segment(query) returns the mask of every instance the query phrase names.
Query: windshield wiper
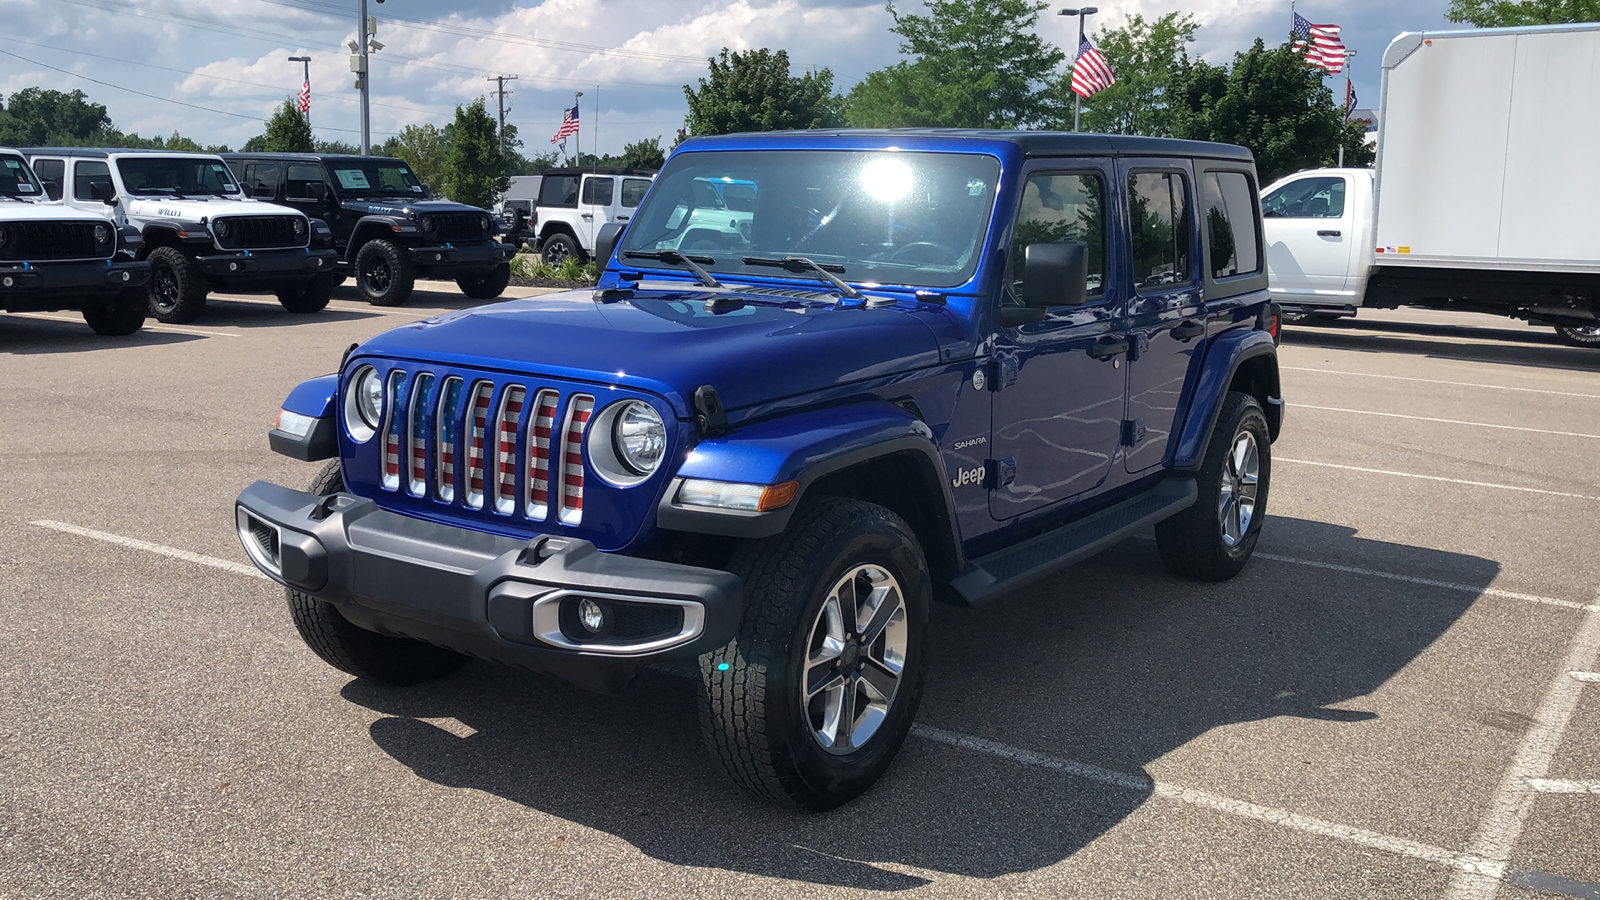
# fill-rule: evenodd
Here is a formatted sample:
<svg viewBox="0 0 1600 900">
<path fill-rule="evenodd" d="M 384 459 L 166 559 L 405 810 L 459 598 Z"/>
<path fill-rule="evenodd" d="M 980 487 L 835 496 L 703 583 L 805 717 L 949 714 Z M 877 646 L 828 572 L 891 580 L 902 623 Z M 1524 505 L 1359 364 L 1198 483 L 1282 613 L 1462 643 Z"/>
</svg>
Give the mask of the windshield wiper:
<svg viewBox="0 0 1600 900">
<path fill-rule="evenodd" d="M 743 257 L 742 261 L 745 265 L 778 267 L 795 274 L 813 273 L 832 285 L 847 299 L 865 299 L 861 293 L 833 273 L 846 271 L 844 266 L 832 264 L 820 264 L 809 258 L 797 256 L 787 256 L 782 258 Z"/>
<path fill-rule="evenodd" d="M 649 259 L 676 265 L 682 265 L 690 270 L 703 286 L 711 288 L 722 288 L 723 286 L 711 273 L 702 267 L 700 263 L 709 265 L 717 263 L 714 258 L 702 256 L 688 256 L 674 250 L 664 250 L 654 252 L 624 251 L 622 255 L 626 258 Z"/>
</svg>

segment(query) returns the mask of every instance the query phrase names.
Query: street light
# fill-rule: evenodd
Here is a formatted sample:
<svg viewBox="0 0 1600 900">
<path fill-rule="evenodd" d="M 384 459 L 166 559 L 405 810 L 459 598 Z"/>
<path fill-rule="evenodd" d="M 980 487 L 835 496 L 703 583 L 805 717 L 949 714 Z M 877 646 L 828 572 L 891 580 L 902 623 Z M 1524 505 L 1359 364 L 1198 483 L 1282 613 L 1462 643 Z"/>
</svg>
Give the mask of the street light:
<svg viewBox="0 0 1600 900">
<path fill-rule="evenodd" d="M 1077 9 L 1062 9 L 1057 12 L 1058 16 L 1077 16 L 1079 20 L 1079 40 L 1076 53 L 1080 55 L 1085 36 L 1085 23 L 1086 17 L 1097 13 L 1098 9 L 1094 7 L 1084 7 Z M 1081 96 L 1075 94 L 1074 132 L 1079 131 L 1081 115 Z"/>
<path fill-rule="evenodd" d="M 292 56 L 287 58 L 287 61 L 302 63 L 304 68 L 304 85 L 303 90 L 307 91 L 307 98 L 306 107 L 304 114 L 308 128 L 310 127 L 309 110 L 309 63 L 312 59 L 308 56 Z"/>
</svg>

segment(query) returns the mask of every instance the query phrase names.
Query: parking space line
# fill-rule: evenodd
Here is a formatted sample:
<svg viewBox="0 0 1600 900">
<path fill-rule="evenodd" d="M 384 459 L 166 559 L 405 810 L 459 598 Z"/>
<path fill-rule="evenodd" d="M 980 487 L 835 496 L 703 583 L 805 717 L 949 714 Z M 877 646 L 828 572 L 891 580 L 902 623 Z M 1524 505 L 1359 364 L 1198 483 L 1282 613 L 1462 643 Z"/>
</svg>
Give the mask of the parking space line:
<svg viewBox="0 0 1600 900">
<path fill-rule="evenodd" d="M 1449 424 L 1559 436 L 1566 436 L 1593 439 L 1600 439 L 1600 434 L 1580 433 L 1459 420 L 1343 408 L 1327 407 L 1297 403 L 1293 406 L 1297 410 L 1310 410 L 1342 413 Z"/>
<path fill-rule="evenodd" d="M 252 566 L 140 540 L 51 520 L 38 520 L 30 523 L 35 526 L 105 542 L 127 548 L 140 550 L 263 580 L 271 580 Z"/>
<path fill-rule="evenodd" d="M 1257 551 L 1252 557 L 1278 562 L 1335 571 L 1475 594 L 1518 600 L 1586 612 L 1600 612 L 1600 604 L 1588 604 L 1557 598 L 1513 592 L 1490 587 L 1484 587 L 1392 573 L 1345 565 L 1291 557 Z"/>
<path fill-rule="evenodd" d="M 1600 672 L 1585 672 L 1575 671 L 1568 673 L 1572 678 L 1580 682 L 1587 683 L 1600 683 Z"/>
<path fill-rule="evenodd" d="M 1360 377 L 1434 384 L 1446 386 L 1501 390 L 1589 399 L 1600 399 L 1600 394 L 1589 394 L 1479 383 L 1470 383 L 1406 376 L 1356 372 L 1305 367 L 1281 366 L 1282 371 L 1295 371 L 1355 377 Z"/>
<path fill-rule="evenodd" d="M 1478 877 L 1498 880 L 1507 874 L 1507 864 L 1390 835 L 1300 814 L 1286 809 L 1270 807 L 1226 797 L 1211 792 L 1153 780 L 1147 776 L 1119 772 L 1064 758 L 1010 746 L 994 741 L 926 725 L 914 725 L 911 733 L 926 740 L 1005 759 L 1021 764 L 1050 770 L 1114 787 L 1151 793 L 1156 796 L 1234 816 L 1313 834 L 1443 866 Z"/>
<path fill-rule="evenodd" d="M 1571 672 L 1592 671 L 1600 658 L 1600 611 L 1590 612 L 1571 641 L 1567 657 L 1533 715 L 1534 724 L 1512 758 L 1487 812 L 1467 852 L 1476 857 L 1507 865 L 1531 814 L 1536 794 L 1531 782 L 1544 778 L 1577 709 L 1584 685 L 1569 676 Z M 1445 894 L 1446 900 L 1491 900 L 1498 892 L 1499 882 L 1474 874 L 1459 871 L 1452 879 Z"/>
<path fill-rule="evenodd" d="M 437 312 L 420 313 L 374 307 L 369 304 L 351 305 L 341 305 L 331 302 L 327 309 L 338 311 L 369 313 L 377 315 L 417 318 L 427 318 L 444 314 L 454 310 L 445 310 Z M 212 299 L 225 302 L 281 308 L 281 304 L 274 300 L 264 300 L 227 295 L 219 296 L 213 295 Z"/>
<path fill-rule="evenodd" d="M 1356 466 L 1287 458 L 1274 456 L 1272 462 L 1277 463 L 1284 463 L 1417 479 L 1488 488 L 1514 491 L 1592 501 L 1600 501 L 1599 496 L 1461 479 Z"/>
<path fill-rule="evenodd" d="M 143 329 L 159 333 L 172 333 L 204 336 L 241 337 L 239 334 L 204 330 L 178 326 L 158 325 L 144 325 Z M 30 318 L 79 324 L 83 324 L 81 317 L 62 316 L 45 313 L 14 313 L 13 315 Z"/>
<path fill-rule="evenodd" d="M 1558 779 L 1530 778 L 1527 785 L 1535 792 L 1553 794 L 1583 794 L 1600 795 L 1600 781 L 1582 781 Z"/>
</svg>

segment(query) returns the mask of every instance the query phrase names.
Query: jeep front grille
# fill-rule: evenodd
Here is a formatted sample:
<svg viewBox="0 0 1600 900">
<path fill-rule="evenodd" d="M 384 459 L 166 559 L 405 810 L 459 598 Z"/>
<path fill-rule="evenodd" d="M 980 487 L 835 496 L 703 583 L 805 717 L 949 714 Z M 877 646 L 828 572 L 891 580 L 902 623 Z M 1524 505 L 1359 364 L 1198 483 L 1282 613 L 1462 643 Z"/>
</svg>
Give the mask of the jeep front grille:
<svg viewBox="0 0 1600 900">
<path fill-rule="evenodd" d="M 485 213 L 473 213 L 458 212 L 454 213 L 432 214 L 436 226 L 430 237 L 440 241 L 467 241 L 488 240 L 491 229 L 484 229 L 482 223 Z"/>
<path fill-rule="evenodd" d="M 0 259 L 24 261 L 106 259 L 114 254 L 116 246 L 116 232 L 109 223 L 81 222 L 0 222 L 0 233 L 4 239 L 0 244 Z M 97 242 L 94 230 L 100 227 L 107 240 Z"/>
<path fill-rule="evenodd" d="M 212 229 L 219 247 L 225 250 L 245 250 L 301 248 L 309 245 L 309 230 L 303 217 L 292 215 L 263 215 L 218 217 L 212 220 Z M 301 226 L 298 234 L 294 228 L 297 222 Z"/>
</svg>

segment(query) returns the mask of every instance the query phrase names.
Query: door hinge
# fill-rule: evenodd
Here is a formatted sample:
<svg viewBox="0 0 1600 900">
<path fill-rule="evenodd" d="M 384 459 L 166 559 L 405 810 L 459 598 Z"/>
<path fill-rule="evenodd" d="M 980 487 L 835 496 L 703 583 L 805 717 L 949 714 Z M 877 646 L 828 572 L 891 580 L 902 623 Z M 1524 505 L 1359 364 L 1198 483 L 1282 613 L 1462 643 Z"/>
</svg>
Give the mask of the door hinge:
<svg viewBox="0 0 1600 900">
<path fill-rule="evenodd" d="M 988 460 L 985 465 L 989 473 L 987 488 L 992 491 L 1011 486 L 1016 479 L 1016 463 L 1014 458 L 1009 457 L 996 460 Z"/>
<path fill-rule="evenodd" d="M 1121 445 L 1129 447 L 1133 447 L 1146 438 L 1147 428 L 1143 418 L 1130 420 L 1123 420 L 1122 425 Z"/>
<path fill-rule="evenodd" d="M 1150 335 L 1146 332 L 1137 332 L 1129 336 L 1129 345 L 1128 358 L 1129 362 L 1137 361 L 1148 348 L 1150 343 Z"/>
<path fill-rule="evenodd" d="M 991 365 L 991 376 L 989 380 L 989 389 L 996 392 L 1014 385 L 1018 379 L 1020 366 L 1016 358 L 1004 357 L 995 360 Z"/>
</svg>

